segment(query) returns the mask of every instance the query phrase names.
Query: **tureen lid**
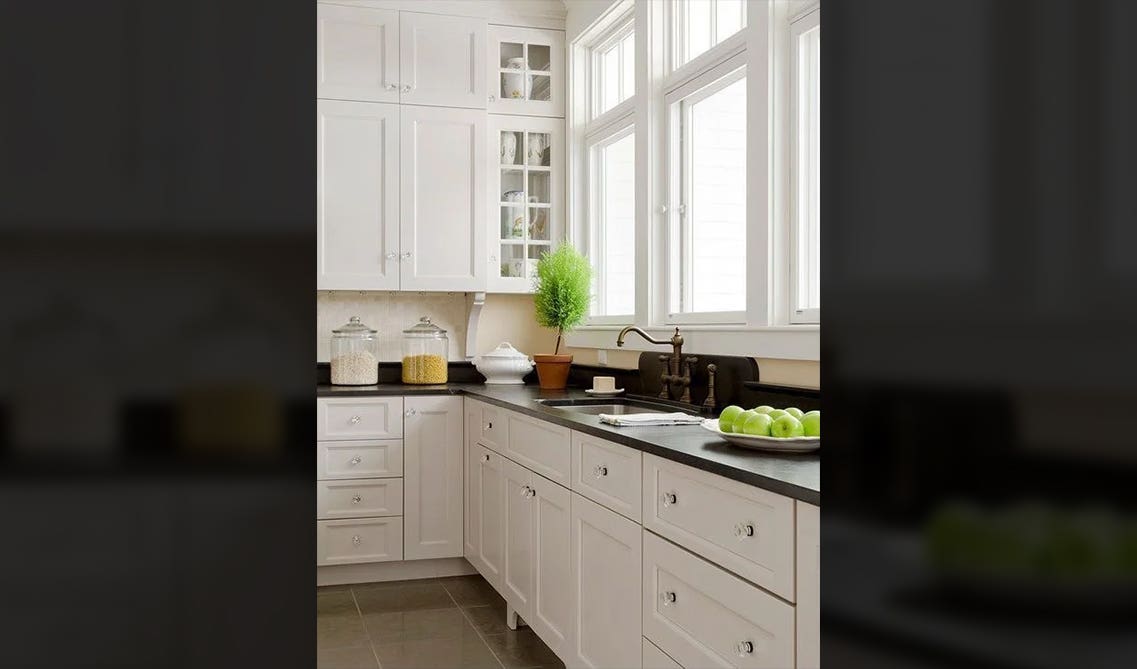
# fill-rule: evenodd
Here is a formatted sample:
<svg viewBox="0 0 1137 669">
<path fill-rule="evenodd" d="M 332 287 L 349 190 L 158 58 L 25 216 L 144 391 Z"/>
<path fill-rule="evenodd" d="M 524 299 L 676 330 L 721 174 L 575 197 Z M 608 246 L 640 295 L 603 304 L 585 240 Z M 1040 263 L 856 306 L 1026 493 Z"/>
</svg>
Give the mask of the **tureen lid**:
<svg viewBox="0 0 1137 669">
<path fill-rule="evenodd" d="M 493 350 L 482 355 L 483 358 L 513 358 L 528 359 L 528 356 L 514 348 L 509 342 L 503 342 Z"/>
</svg>

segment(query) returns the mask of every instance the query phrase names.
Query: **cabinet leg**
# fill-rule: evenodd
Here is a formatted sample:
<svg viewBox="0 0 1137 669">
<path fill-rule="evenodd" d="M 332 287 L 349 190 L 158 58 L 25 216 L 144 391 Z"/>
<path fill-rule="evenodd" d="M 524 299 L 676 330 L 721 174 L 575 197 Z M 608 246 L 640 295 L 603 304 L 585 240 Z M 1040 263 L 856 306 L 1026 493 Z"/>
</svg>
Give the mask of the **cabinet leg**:
<svg viewBox="0 0 1137 669">
<path fill-rule="evenodd" d="M 507 602 L 506 611 L 506 621 L 507 627 L 511 630 L 517 630 L 519 626 L 519 617 L 514 607 Z"/>
</svg>

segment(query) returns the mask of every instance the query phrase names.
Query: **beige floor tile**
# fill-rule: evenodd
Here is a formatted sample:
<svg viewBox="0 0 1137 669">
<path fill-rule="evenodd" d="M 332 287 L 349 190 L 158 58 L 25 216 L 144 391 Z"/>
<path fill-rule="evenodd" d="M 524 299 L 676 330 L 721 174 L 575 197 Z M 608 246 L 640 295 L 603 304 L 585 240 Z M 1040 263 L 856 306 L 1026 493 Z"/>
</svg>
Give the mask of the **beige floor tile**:
<svg viewBox="0 0 1137 669">
<path fill-rule="evenodd" d="M 439 668 L 464 669 L 501 669 L 501 665 L 472 627 L 465 623 L 462 631 L 457 638 L 417 640 L 374 644 L 375 650 L 383 669 L 435 669 Z"/>
<path fill-rule="evenodd" d="M 453 600 L 440 583 L 435 579 L 427 580 L 360 585 L 352 587 L 360 610 L 363 614 L 431 609 L 448 608 L 456 606 Z"/>
<path fill-rule="evenodd" d="M 381 643 L 433 639 L 459 638 L 465 631 L 467 624 L 462 611 L 455 607 L 445 609 L 432 609 L 375 613 L 366 614 L 363 618 L 369 637 L 373 643 Z"/>
<path fill-rule="evenodd" d="M 349 613 L 358 614 L 358 611 L 350 590 L 344 590 L 342 591 L 332 591 L 326 592 L 318 591 L 317 596 L 317 615 L 336 615 Z"/>
<path fill-rule="evenodd" d="M 518 669 L 522 668 L 554 666 L 561 662 L 557 657 L 531 629 L 523 628 L 516 631 L 509 631 L 503 634 L 486 635 L 485 639 L 493 652 L 502 663 L 506 669 Z"/>
<path fill-rule="evenodd" d="M 439 579 L 441 583 L 457 603 L 461 607 L 499 603 L 504 605 L 504 601 L 489 583 L 480 575 L 468 575 Z"/>
<path fill-rule="evenodd" d="M 317 669 L 378 669 L 378 665 L 370 645 L 320 650 L 317 653 Z"/>
<path fill-rule="evenodd" d="M 499 604 L 495 604 L 479 606 L 464 607 L 463 611 L 469 619 L 474 628 L 485 635 L 503 634 L 510 631 L 506 625 L 506 609 L 504 600 Z"/>
<path fill-rule="evenodd" d="M 317 615 L 317 649 L 328 649 L 362 645 L 367 645 L 369 641 L 362 619 L 356 612 L 351 614 Z"/>
</svg>

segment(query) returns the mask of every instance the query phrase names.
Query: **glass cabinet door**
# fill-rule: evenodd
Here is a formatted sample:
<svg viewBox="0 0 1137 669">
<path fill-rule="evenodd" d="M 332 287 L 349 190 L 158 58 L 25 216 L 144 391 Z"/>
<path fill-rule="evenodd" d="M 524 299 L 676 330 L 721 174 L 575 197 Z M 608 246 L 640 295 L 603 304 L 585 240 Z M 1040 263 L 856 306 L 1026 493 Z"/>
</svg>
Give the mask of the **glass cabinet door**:
<svg viewBox="0 0 1137 669">
<path fill-rule="evenodd" d="M 565 88 L 564 75 L 564 35 L 563 31 L 490 26 L 489 82 L 491 87 L 487 110 L 494 113 L 552 116 L 563 116 Z"/>
<path fill-rule="evenodd" d="M 495 158 L 490 181 L 494 189 L 489 198 L 495 209 L 492 215 L 490 289 L 514 292 L 530 292 L 536 272 L 536 262 L 562 237 L 561 222 L 563 208 L 563 123 L 558 119 L 490 116 L 491 140 L 496 144 L 491 152 Z"/>
</svg>

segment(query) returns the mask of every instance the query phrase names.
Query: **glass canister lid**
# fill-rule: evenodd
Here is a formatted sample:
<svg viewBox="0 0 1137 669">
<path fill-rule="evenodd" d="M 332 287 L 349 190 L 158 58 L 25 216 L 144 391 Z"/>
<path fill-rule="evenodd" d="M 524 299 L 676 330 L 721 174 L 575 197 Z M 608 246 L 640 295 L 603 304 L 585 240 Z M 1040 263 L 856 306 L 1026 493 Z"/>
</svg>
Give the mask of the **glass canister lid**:
<svg viewBox="0 0 1137 669">
<path fill-rule="evenodd" d="M 377 331 L 362 323 L 358 316 L 352 316 L 348 323 L 332 331 L 334 335 L 342 337 L 359 337 L 376 334 Z"/>
<path fill-rule="evenodd" d="M 433 324 L 429 316 L 424 316 L 419 319 L 419 323 L 403 331 L 403 333 L 411 336 L 422 337 L 442 337 L 447 331 Z"/>
</svg>

